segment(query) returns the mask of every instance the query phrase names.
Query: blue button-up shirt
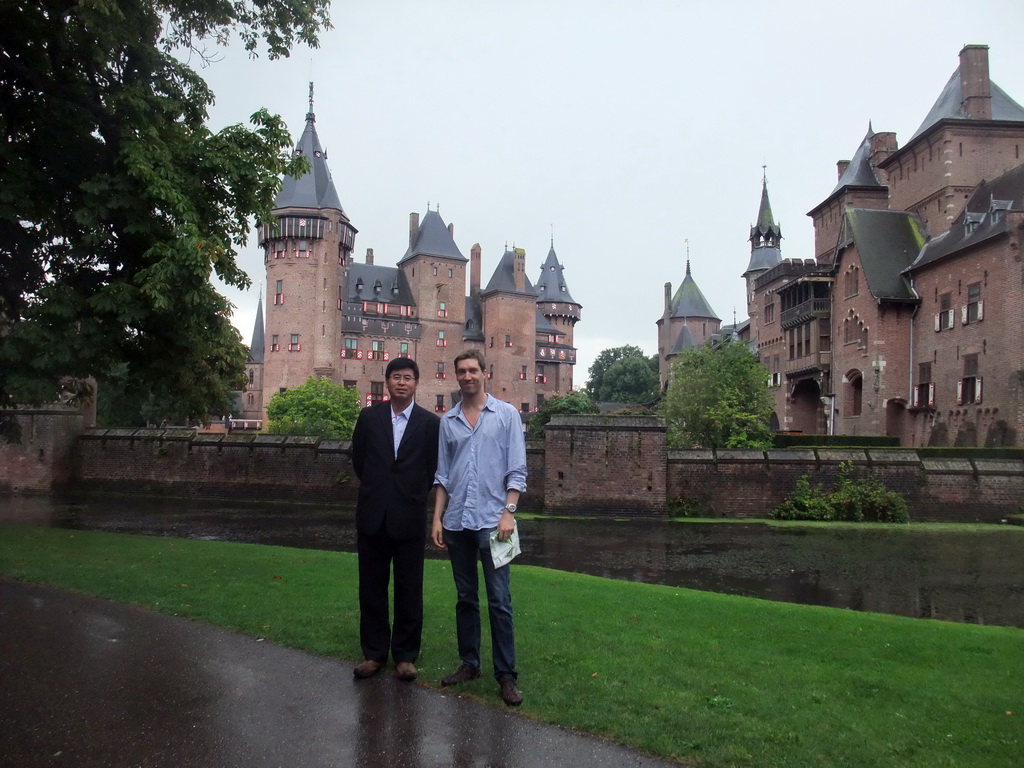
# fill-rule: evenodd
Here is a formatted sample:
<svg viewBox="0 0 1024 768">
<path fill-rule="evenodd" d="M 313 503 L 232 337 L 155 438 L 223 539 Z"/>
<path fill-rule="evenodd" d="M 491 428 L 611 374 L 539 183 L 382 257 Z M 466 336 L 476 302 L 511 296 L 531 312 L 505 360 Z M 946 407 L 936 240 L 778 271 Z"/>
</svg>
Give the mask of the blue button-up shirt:
<svg viewBox="0 0 1024 768">
<path fill-rule="evenodd" d="M 462 413 L 461 402 L 445 414 L 440 422 L 438 465 L 434 481 L 448 493 L 448 504 L 442 520 L 443 527 L 449 530 L 479 530 L 495 528 L 504 510 L 507 489 L 525 491 L 527 474 L 525 442 L 520 415 L 512 405 L 489 396 L 473 429 Z"/>
</svg>

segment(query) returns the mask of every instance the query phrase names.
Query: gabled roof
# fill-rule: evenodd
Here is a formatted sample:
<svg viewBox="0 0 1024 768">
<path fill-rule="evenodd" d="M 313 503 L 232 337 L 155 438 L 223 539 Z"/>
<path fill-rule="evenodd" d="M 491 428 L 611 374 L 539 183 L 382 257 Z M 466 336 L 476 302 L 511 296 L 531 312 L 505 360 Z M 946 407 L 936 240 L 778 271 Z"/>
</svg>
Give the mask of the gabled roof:
<svg viewBox="0 0 1024 768">
<path fill-rule="evenodd" d="M 922 123 L 913 136 L 911 141 L 925 132 L 936 123 L 944 119 L 973 120 L 962 108 L 964 100 L 962 90 L 961 71 L 959 66 L 947 82 L 941 93 Z M 1024 109 L 994 83 L 990 81 L 991 109 L 991 119 L 997 121 L 1005 121 L 1024 122 Z"/>
<path fill-rule="evenodd" d="M 538 300 L 576 303 L 570 294 L 563 275 L 564 267 L 559 263 L 552 244 L 546 259 L 541 268 L 541 272 L 536 285 Z"/>
<path fill-rule="evenodd" d="M 396 267 L 391 267 L 354 262 L 348 268 L 347 292 L 345 300 L 351 302 L 374 301 L 414 306 L 415 299 L 403 272 Z"/>
<path fill-rule="evenodd" d="M 836 186 L 829 195 L 830 197 L 843 188 L 852 186 L 861 187 L 884 187 L 878 180 L 870 164 L 871 154 L 871 141 L 874 134 L 873 127 L 869 124 L 867 132 L 846 169 L 841 176 Z"/>
<path fill-rule="evenodd" d="M 252 339 L 249 349 L 249 357 L 248 362 L 255 363 L 263 363 L 265 356 L 265 335 L 262 302 L 262 293 L 258 297 L 258 303 L 253 332 Z"/>
<path fill-rule="evenodd" d="M 290 208 L 325 209 L 333 209 L 344 212 L 327 165 L 327 153 L 322 149 L 315 127 L 315 116 L 312 109 L 312 82 L 310 88 L 310 109 L 306 117 L 306 124 L 302 135 L 294 151 L 295 156 L 304 155 L 309 159 L 312 168 L 298 179 L 288 176 L 284 176 L 282 188 L 275 200 L 275 209 Z"/>
<path fill-rule="evenodd" d="M 961 213 L 954 221 L 949 230 L 931 239 L 906 271 L 910 272 L 1008 232 L 1006 211 L 1024 211 L 1024 165 L 1020 165 L 990 182 L 983 181 L 974 192 Z"/>
<path fill-rule="evenodd" d="M 402 263 L 417 256 L 432 256 L 464 262 L 469 261 L 463 255 L 455 243 L 452 234 L 440 216 L 438 211 L 428 209 L 420 224 L 414 240 L 405 254 L 398 263 Z"/>
<path fill-rule="evenodd" d="M 914 300 L 916 296 L 902 273 L 917 257 L 925 242 L 925 230 L 917 214 L 908 212 L 868 209 L 847 208 L 844 214 L 843 232 L 840 238 L 840 248 L 855 244 L 860 258 L 866 284 L 872 296 L 880 300 Z"/>
<path fill-rule="evenodd" d="M 536 297 L 537 292 L 528 278 L 524 274 L 524 291 L 520 292 L 516 289 L 514 273 L 514 252 L 506 249 L 482 294 L 497 292 L 528 294 L 532 297 Z"/>
<path fill-rule="evenodd" d="M 676 318 L 686 318 L 690 317 L 720 320 L 714 312 L 692 277 L 688 258 L 686 265 L 686 275 L 672 299 L 670 307 L 669 317 Z"/>
</svg>

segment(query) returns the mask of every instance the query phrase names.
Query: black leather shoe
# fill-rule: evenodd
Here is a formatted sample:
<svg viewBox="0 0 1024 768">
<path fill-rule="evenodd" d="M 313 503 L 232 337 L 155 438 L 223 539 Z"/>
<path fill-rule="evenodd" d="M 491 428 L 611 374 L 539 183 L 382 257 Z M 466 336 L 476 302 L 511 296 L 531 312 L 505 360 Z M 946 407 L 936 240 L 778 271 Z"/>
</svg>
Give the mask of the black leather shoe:
<svg viewBox="0 0 1024 768">
<path fill-rule="evenodd" d="M 442 679 L 441 686 L 450 686 L 465 682 L 477 678 L 481 677 L 481 670 L 466 663 L 462 663 L 454 673 Z"/>
<path fill-rule="evenodd" d="M 501 692 L 501 696 L 506 705 L 513 706 L 517 706 L 522 703 L 523 697 L 517 686 L 516 680 L 511 677 L 504 677 L 500 684 Z"/>
</svg>

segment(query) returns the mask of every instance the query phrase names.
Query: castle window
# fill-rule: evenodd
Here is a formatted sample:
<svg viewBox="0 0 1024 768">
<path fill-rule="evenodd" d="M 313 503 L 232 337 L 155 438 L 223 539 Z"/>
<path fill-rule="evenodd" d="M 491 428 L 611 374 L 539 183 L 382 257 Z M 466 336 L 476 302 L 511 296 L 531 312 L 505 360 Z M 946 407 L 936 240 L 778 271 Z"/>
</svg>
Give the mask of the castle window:
<svg viewBox="0 0 1024 768">
<path fill-rule="evenodd" d="M 409 357 L 409 346 L 410 346 L 408 342 L 400 342 L 400 351 L 399 356 L 404 357 Z"/>
<path fill-rule="evenodd" d="M 978 374 L 978 354 L 965 354 L 963 358 L 963 377 L 957 384 L 957 405 L 978 404 L 982 403 L 982 379 Z"/>
<path fill-rule="evenodd" d="M 448 314 L 446 306 L 446 302 L 439 302 L 437 313 L 437 317 L 442 318 L 447 318 Z"/>
<path fill-rule="evenodd" d="M 521 403 L 521 406 L 520 411 L 523 412 L 529 412 L 529 403 Z"/>
<path fill-rule="evenodd" d="M 493 371 L 494 367 L 493 364 L 491 364 L 487 373 L 486 372 L 486 377 L 488 380 L 493 379 Z"/>
<path fill-rule="evenodd" d="M 847 271 L 845 278 L 846 297 L 856 296 L 859 292 L 859 270 L 855 268 L 852 268 Z"/>
<path fill-rule="evenodd" d="M 250 387 L 252 387 L 254 383 L 254 370 L 250 368 L 248 372 L 248 383 Z"/>
<path fill-rule="evenodd" d="M 440 379 L 446 379 L 445 366 L 445 362 L 438 362 L 436 365 L 436 369 L 435 378 Z"/>
<path fill-rule="evenodd" d="M 272 335 L 271 342 L 271 351 L 275 352 L 279 350 L 280 346 L 279 343 L 279 339 L 278 335 Z"/>
<path fill-rule="evenodd" d="M 953 319 L 952 298 L 951 293 L 946 293 L 939 296 L 939 311 L 935 317 L 935 330 L 939 331 L 951 329 L 954 323 Z"/>
<path fill-rule="evenodd" d="M 356 359 L 361 358 L 358 348 L 358 339 L 351 337 L 345 337 L 345 345 L 341 352 L 341 357 L 345 359 Z"/>
<path fill-rule="evenodd" d="M 447 271 L 449 279 L 453 277 L 453 269 L 451 268 L 450 267 Z"/>
<path fill-rule="evenodd" d="M 935 385 L 932 379 L 932 366 L 931 362 L 919 363 L 918 378 L 918 382 L 912 393 L 912 407 L 923 408 L 934 408 L 935 404 Z"/>
<path fill-rule="evenodd" d="M 967 303 L 962 310 L 962 320 L 964 324 L 977 322 L 983 320 L 983 303 L 981 299 L 981 282 L 967 285 L 968 295 Z"/>
<path fill-rule="evenodd" d="M 444 395 L 437 395 L 435 402 L 435 412 L 441 413 L 445 412 L 446 409 L 444 401 Z"/>
<path fill-rule="evenodd" d="M 301 345 L 299 341 L 299 334 L 291 334 L 290 337 L 291 340 L 288 346 L 288 351 L 301 351 Z"/>
<path fill-rule="evenodd" d="M 507 347 L 512 347 L 512 343 L 511 336 L 506 334 L 505 338 L 505 342 L 504 346 Z"/>
<path fill-rule="evenodd" d="M 387 360 L 388 357 L 384 350 L 384 340 L 375 340 L 371 342 L 371 349 L 368 355 L 368 359 L 375 360 Z"/>
<path fill-rule="evenodd" d="M 441 347 L 446 347 L 447 345 L 445 335 L 445 331 L 438 331 L 438 334 L 436 342 L 436 346 Z"/>
<path fill-rule="evenodd" d="M 283 280 L 276 280 L 276 288 L 274 300 L 275 305 L 284 305 Z"/>
<path fill-rule="evenodd" d="M 527 378 L 527 365 L 526 367 L 525 365 L 521 367 L 521 371 L 519 375 L 519 379 L 525 381 Z"/>
<path fill-rule="evenodd" d="M 432 269 L 432 274 L 433 276 L 437 276 L 438 272 L 438 269 L 435 265 Z"/>
<path fill-rule="evenodd" d="M 370 393 L 367 398 L 368 404 L 380 403 L 384 401 L 384 381 L 372 381 L 370 384 Z"/>
<path fill-rule="evenodd" d="M 764 322 L 766 325 L 771 324 L 775 322 L 775 307 L 774 302 L 765 306 L 764 311 Z"/>
<path fill-rule="evenodd" d="M 304 240 L 300 240 L 298 243 L 297 256 L 300 258 L 309 258 L 310 254 L 308 245 L 308 241 Z"/>
</svg>

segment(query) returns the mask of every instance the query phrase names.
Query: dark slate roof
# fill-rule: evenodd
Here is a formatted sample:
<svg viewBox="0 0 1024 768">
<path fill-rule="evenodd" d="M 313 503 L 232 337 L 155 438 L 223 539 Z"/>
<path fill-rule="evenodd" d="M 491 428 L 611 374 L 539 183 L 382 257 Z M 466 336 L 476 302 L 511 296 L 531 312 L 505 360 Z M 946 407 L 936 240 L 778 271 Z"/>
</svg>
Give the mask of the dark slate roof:
<svg viewBox="0 0 1024 768">
<path fill-rule="evenodd" d="M 867 286 L 875 299 L 910 300 L 916 298 L 908 282 L 901 274 L 917 257 L 925 242 L 925 230 L 917 214 L 898 211 L 848 208 L 845 212 L 844 229 L 840 243 L 841 247 L 855 244 L 860 258 Z"/>
<path fill-rule="evenodd" d="M 559 330 L 552 325 L 548 319 L 544 316 L 539 308 L 538 309 L 536 315 L 536 332 L 549 335 L 553 334 L 559 336 L 565 336 L 564 332 Z"/>
<path fill-rule="evenodd" d="M 868 130 L 852 159 L 829 196 L 844 188 L 853 186 L 862 187 L 882 187 L 875 175 L 870 163 L 871 155 L 871 140 L 874 135 L 874 131 L 869 123 Z"/>
<path fill-rule="evenodd" d="M 751 226 L 749 240 L 751 244 L 751 256 L 743 276 L 747 275 L 752 272 L 765 271 L 772 268 L 782 260 L 781 250 L 779 244 L 782 238 L 781 229 L 774 219 L 768 194 L 766 179 L 763 179 L 761 200 L 756 224 Z"/>
<path fill-rule="evenodd" d="M 974 192 L 962 212 L 952 224 L 949 230 L 931 239 L 923 248 L 917 258 L 910 266 L 909 272 L 1008 232 L 1005 210 L 1024 211 L 1024 164 L 989 182 L 983 181 Z"/>
<path fill-rule="evenodd" d="M 669 317 L 694 317 L 714 319 L 719 320 L 693 279 L 691 273 L 689 260 L 687 260 L 685 277 L 672 299 Z"/>
<path fill-rule="evenodd" d="M 514 274 L 514 252 L 506 249 L 488 283 L 483 292 L 485 294 L 494 292 L 519 293 L 516 289 Z M 524 275 L 524 292 L 536 298 L 537 292 L 528 277 Z"/>
<path fill-rule="evenodd" d="M 960 68 L 958 67 L 952 75 L 929 112 L 911 140 L 924 133 L 936 123 L 944 119 L 972 119 L 962 109 L 963 101 Z M 1024 122 L 1024 109 L 993 82 L 990 82 L 991 106 L 992 120 Z"/>
<path fill-rule="evenodd" d="M 668 355 L 679 355 L 685 350 L 693 348 L 697 346 L 694 338 L 687 324 L 684 323 L 678 335 L 675 343 Z"/>
<path fill-rule="evenodd" d="M 465 262 L 469 261 L 463 255 L 455 243 L 450 231 L 437 210 L 428 210 L 420 224 L 415 240 L 399 262 L 399 264 L 417 256 L 435 256 Z"/>
<path fill-rule="evenodd" d="M 541 272 L 536 285 L 538 298 L 543 300 L 576 303 L 570 294 L 563 275 L 564 267 L 559 263 L 552 244 L 545 261 L 541 268 Z"/>
<path fill-rule="evenodd" d="M 466 321 L 463 330 L 463 338 L 467 340 L 471 340 L 484 341 L 484 335 L 482 325 L 482 316 L 478 302 L 471 297 L 466 297 L 465 301 L 466 315 Z"/>
<path fill-rule="evenodd" d="M 283 185 L 275 200 L 275 208 L 335 209 L 344 212 L 327 165 L 327 153 L 322 149 L 315 127 L 315 116 L 312 110 L 312 97 L 311 95 L 310 110 L 306 117 L 305 129 L 294 151 L 294 155 L 305 155 L 311 163 L 311 170 L 298 179 L 286 175 L 283 180 Z"/>
<path fill-rule="evenodd" d="M 348 268 L 347 294 L 344 300 L 352 302 L 375 301 L 415 306 L 415 299 L 403 272 L 396 267 L 391 267 L 354 262 Z"/>
<path fill-rule="evenodd" d="M 249 362 L 256 363 L 263 363 L 265 355 L 265 337 L 262 302 L 262 293 L 258 298 L 258 303 L 251 344 L 249 350 Z"/>
</svg>

